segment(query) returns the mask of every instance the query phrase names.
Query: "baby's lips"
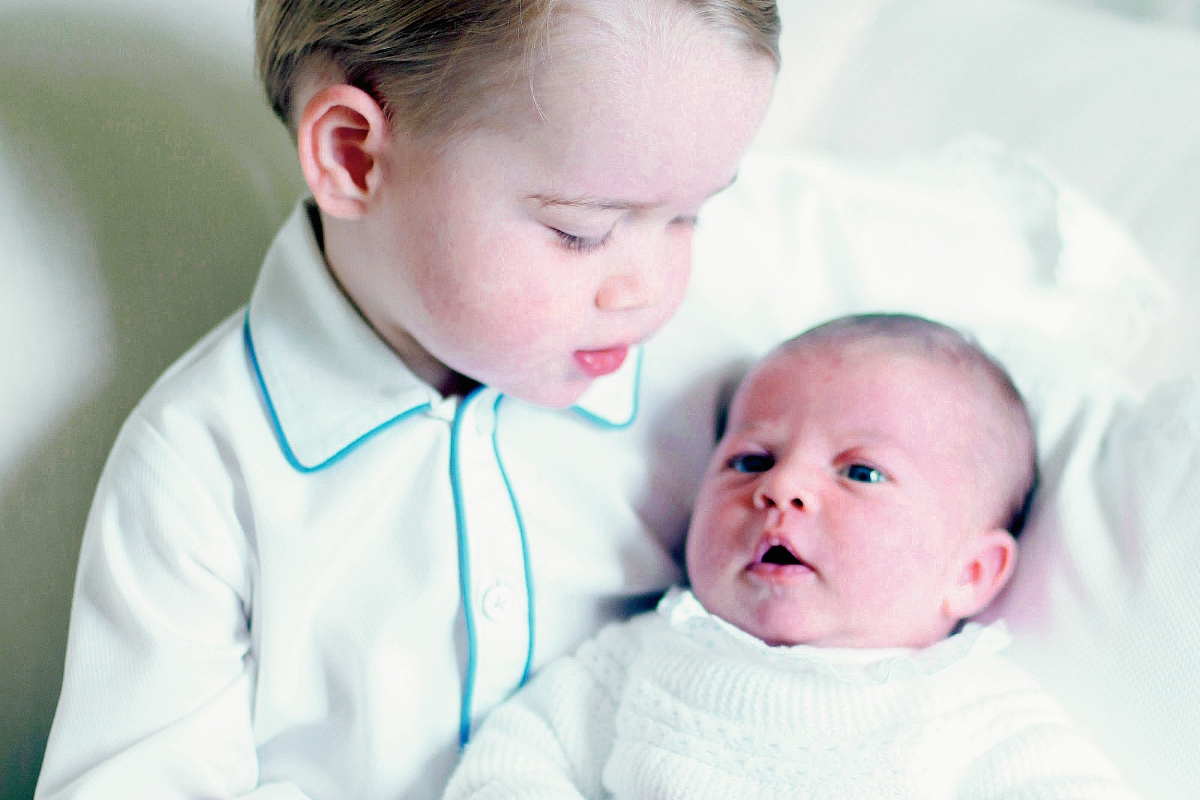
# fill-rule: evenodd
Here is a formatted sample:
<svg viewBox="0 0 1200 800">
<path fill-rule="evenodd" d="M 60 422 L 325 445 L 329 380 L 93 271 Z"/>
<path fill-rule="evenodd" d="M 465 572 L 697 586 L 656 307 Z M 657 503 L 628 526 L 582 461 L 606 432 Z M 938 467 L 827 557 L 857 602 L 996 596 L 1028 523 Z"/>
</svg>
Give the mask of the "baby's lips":
<svg viewBox="0 0 1200 800">
<path fill-rule="evenodd" d="M 793 571 L 815 572 L 814 568 L 798 554 L 798 550 L 793 544 L 778 536 L 765 537 L 760 543 L 748 568 L 754 571 L 771 573 Z"/>
<path fill-rule="evenodd" d="M 595 350 L 579 350 L 574 353 L 575 360 L 583 372 L 591 377 L 596 378 L 616 372 L 623 364 L 628 353 L 628 346 L 620 346 Z"/>
</svg>

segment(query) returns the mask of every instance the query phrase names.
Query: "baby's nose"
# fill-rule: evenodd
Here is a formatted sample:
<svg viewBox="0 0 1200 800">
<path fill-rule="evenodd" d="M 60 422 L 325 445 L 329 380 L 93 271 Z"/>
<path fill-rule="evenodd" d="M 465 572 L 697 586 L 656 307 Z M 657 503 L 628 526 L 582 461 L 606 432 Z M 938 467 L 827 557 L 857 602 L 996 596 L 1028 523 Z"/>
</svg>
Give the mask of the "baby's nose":
<svg viewBox="0 0 1200 800">
<path fill-rule="evenodd" d="M 794 510 L 810 512 L 815 510 L 817 495 L 810 476 L 801 469 L 781 463 L 765 474 L 755 490 L 753 499 L 756 507 L 764 510 L 774 508 L 781 511 Z"/>
<path fill-rule="evenodd" d="M 763 509 L 789 507 L 800 510 L 805 508 L 805 504 L 803 498 L 798 496 L 788 498 L 786 493 L 779 494 L 770 490 L 763 485 L 755 492 L 755 501 L 757 506 Z"/>
</svg>

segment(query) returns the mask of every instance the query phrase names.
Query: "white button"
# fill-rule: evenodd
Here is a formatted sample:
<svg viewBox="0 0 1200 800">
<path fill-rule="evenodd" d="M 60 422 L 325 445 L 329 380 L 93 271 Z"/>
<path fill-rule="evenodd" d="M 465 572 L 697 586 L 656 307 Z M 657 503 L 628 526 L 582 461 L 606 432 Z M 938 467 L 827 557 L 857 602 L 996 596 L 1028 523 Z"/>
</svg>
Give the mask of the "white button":
<svg viewBox="0 0 1200 800">
<path fill-rule="evenodd" d="M 516 594 L 509 586 L 502 584 L 496 584 L 487 589 L 484 593 L 482 599 L 482 608 L 485 615 L 494 622 L 503 622 L 512 614 L 516 605 Z"/>
</svg>

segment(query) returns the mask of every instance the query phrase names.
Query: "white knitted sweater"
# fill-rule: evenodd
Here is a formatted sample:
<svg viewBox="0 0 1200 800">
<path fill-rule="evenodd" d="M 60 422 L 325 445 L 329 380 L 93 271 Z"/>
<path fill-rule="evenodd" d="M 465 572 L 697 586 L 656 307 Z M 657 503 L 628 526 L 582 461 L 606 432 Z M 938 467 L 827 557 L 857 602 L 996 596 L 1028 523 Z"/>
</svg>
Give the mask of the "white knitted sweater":
<svg viewBox="0 0 1200 800">
<path fill-rule="evenodd" d="M 574 656 L 549 664 L 526 689 L 495 711 L 472 740 L 448 788 L 446 798 L 580 798 L 723 800 L 757 798 L 911 798 L 915 800 L 1009 798 L 1035 799 L 1134 798 L 1102 754 L 1070 724 L 1056 703 L 1023 672 L 996 653 L 1009 642 L 1002 626 L 968 625 L 963 632 L 922 651 L 849 651 L 806 647 L 770 647 L 707 613 L 688 591 L 674 590 L 654 612 L 605 629 Z"/>
</svg>

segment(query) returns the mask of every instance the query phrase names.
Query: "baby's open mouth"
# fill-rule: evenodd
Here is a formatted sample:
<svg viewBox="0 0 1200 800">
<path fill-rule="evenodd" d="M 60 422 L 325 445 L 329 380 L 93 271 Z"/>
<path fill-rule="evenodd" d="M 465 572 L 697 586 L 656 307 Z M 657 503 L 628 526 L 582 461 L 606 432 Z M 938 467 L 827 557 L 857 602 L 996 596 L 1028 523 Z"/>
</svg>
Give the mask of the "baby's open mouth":
<svg viewBox="0 0 1200 800">
<path fill-rule="evenodd" d="M 764 542 L 760 544 L 761 554 L 747 567 L 747 572 L 757 580 L 764 581 L 771 585 L 781 584 L 788 585 L 809 580 L 816 574 L 816 570 L 793 551 L 788 545 L 776 538 L 774 542 Z"/>
<path fill-rule="evenodd" d="M 803 562 L 795 556 L 792 552 L 782 545 L 777 545 L 770 546 L 760 559 L 761 563 L 780 565 L 803 565 Z"/>
</svg>

